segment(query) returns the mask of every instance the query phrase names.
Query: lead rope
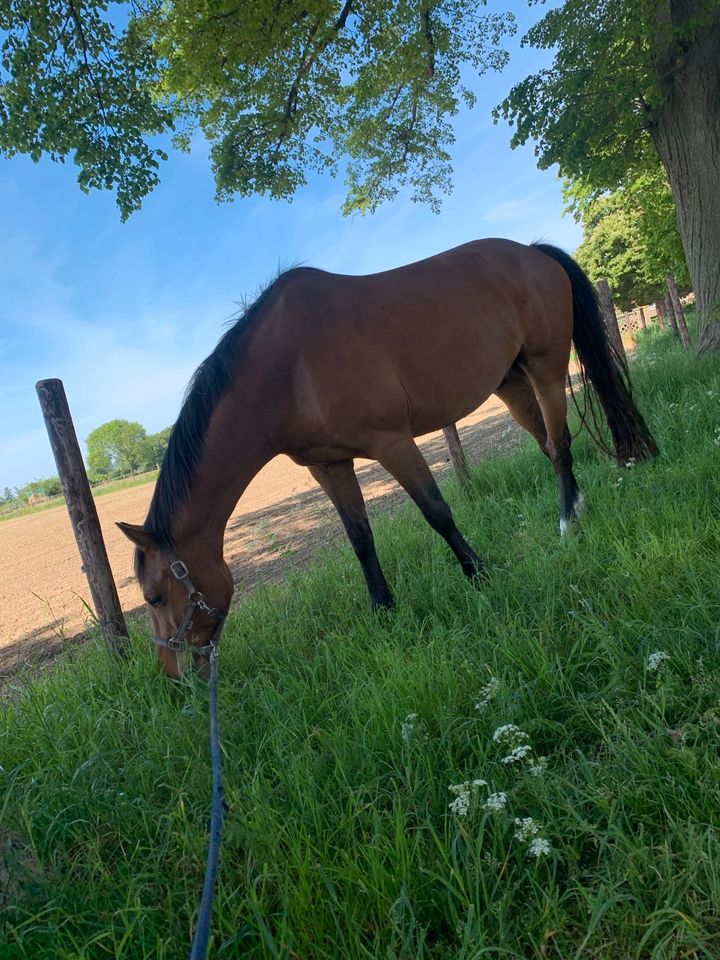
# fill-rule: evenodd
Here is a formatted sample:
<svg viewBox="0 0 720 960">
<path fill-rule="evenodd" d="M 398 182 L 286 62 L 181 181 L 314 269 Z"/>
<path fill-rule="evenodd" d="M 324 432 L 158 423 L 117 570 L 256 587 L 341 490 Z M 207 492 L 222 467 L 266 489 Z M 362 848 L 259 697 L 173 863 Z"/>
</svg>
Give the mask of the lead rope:
<svg viewBox="0 0 720 960">
<path fill-rule="evenodd" d="M 210 655 L 210 703 L 209 710 L 210 732 L 210 745 L 212 772 L 212 793 L 210 835 L 203 891 L 189 960 L 205 960 L 209 941 L 213 902 L 216 884 L 224 807 L 218 715 L 218 697 L 217 640 L 213 638 Z"/>
</svg>

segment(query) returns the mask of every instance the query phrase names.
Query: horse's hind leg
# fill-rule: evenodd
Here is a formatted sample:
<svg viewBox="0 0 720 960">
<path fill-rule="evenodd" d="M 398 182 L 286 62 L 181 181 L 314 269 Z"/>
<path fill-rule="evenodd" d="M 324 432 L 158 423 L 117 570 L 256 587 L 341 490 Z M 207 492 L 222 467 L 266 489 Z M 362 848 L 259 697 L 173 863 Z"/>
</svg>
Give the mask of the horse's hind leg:
<svg viewBox="0 0 720 960">
<path fill-rule="evenodd" d="M 517 366 L 513 366 L 500 386 L 496 389 L 495 394 L 504 402 L 515 421 L 535 438 L 544 454 L 549 457 L 547 446 L 547 432 L 542 412 L 532 387 L 523 370 Z"/>
<path fill-rule="evenodd" d="M 381 568 L 374 545 L 374 540 L 367 515 L 361 490 L 350 459 L 327 464 L 309 466 L 309 470 L 336 508 L 362 569 L 370 596 L 373 608 L 393 606 L 393 598 Z"/>
<path fill-rule="evenodd" d="M 460 563 L 464 573 L 471 579 L 483 574 L 483 563 L 462 536 L 456 526 L 449 507 L 443 498 L 427 464 L 411 436 L 393 436 L 375 444 L 372 454 L 385 469 L 396 479 L 418 506 L 431 527 L 444 538 Z"/>
<path fill-rule="evenodd" d="M 539 363 L 530 362 L 524 368 L 542 414 L 546 432 L 546 451 L 555 469 L 558 479 L 560 491 L 560 533 L 565 534 L 571 524 L 577 520 L 584 503 L 572 469 L 571 436 L 567 424 L 567 399 L 565 389 L 565 371 L 544 372 Z"/>
</svg>

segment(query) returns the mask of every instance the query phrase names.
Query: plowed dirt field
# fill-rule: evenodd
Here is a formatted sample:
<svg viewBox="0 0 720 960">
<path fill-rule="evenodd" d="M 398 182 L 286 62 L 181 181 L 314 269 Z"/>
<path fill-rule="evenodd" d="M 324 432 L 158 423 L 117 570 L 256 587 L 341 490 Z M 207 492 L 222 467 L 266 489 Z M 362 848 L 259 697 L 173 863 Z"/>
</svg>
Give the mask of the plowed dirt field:
<svg viewBox="0 0 720 960">
<path fill-rule="evenodd" d="M 0 679 L 12 675 L 20 664 L 52 661 L 68 643 L 82 643 L 90 598 L 66 509 L 60 507 L 0 523 Z M 281 456 L 266 466 L 248 488 L 230 519 L 225 536 L 225 554 L 235 577 L 237 599 L 261 582 L 280 582 L 289 570 L 309 564 L 325 544 L 345 537 L 334 509 L 307 471 Z M 132 548 L 114 524 L 119 520 L 142 524 L 150 502 L 154 485 L 147 484 L 98 497 L 96 503 L 108 553 L 124 611 L 129 614 L 139 611 L 144 604 L 132 573 Z M 477 462 L 492 452 L 512 448 L 521 434 L 500 402 L 492 398 L 481 409 L 457 425 L 470 462 Z M 356 469 L 367 501 L 370 518 L 402 501 L 406 496 L 384 470 L 372 461 L 356 461 Z M 419 445 L 435 473 L 449 468 L 447 450 L 441 433 L 427 435 Z"/>
</svg>

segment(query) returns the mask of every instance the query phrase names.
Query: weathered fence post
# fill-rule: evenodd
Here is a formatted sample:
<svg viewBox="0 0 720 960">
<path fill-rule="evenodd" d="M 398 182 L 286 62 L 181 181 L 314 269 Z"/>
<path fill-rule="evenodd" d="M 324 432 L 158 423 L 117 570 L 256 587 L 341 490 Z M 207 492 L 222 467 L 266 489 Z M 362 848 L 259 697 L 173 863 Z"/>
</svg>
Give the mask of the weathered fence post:
<svg viewBox="0 0 720 960">
<path fill-rule="evenodd" d="M 459 436 L 456 425 L 453 423 L 443 428 L 443 432 L 445 439 L 455 471 L 463 486 L 470 485 L 470 476 L 467 461 Z"/>
<path fill-rule="evenodd" d="M 689 333 L 685 319 L 684 312 L 674 278 L 672 274 L 667 274 L 667 283 L 669 298 L 672 305 L 680 336 L 683 344 L 686 349 L 690 349 L 691 342 Z"/>
<path fill-rule="evenodd" d="M 618 324 L 615 310 L 610 289 L 607 280 L 602 279 L 598 281 L 597 285 L 598 297 L 609 338 L 619 356 L 621 362 L 626 362 L 626 356 Z"/>
<path fill-rule="evenodd" d="M 116 653 L 125 652 L 128 636 L 127 628 L 110 567 L 94 500 L 90 488 L 62 382 L 59 378 L 38 381 L 36 388 L 66 501 L 67 507 L 101 631 L 110 649 Z"/>
<path fill-rule="evenodd" d="M 663 300 L 659 300 L 655 302 L 657 320 L 660 330 L 663 331 L 666 329 L 666 316 L 665 305 Z"/>
<path fill-rule="evenodd" d="M 673 305 L 669 291 L 667 291 L 664 299 L 666 315 L 669 321 L 670 327 L 674 335 L 679 338 L 680 334 L 676 319 Z"/>
</svg>

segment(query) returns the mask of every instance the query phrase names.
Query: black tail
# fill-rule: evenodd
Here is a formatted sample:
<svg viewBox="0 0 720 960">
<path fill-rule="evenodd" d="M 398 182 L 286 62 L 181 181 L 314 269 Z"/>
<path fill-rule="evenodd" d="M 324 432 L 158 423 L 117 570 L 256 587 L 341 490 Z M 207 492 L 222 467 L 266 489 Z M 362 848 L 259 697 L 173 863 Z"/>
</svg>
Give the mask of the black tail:
<svg viewBox="0 0 720 960">
<path fill-rule="evenodd" d="M 621 464 L 654 457 L 658 452 L 656 444 L 634 402 L 626 363 L 609 340 L 592 283 L 577 263 L 562 250 L 546 244 L 532 244 L 539 250 L 559 263 L 567 273 L 571 283 L 573 304 L 573 340 L 578 358 L 583 383 L 588 396 L 588 379 L 593 386 L 604 412 L 613 438 L 616 460 Z M 593 434 L 594 438 L 603 447 L 602 440 Z"/>
</svg>

